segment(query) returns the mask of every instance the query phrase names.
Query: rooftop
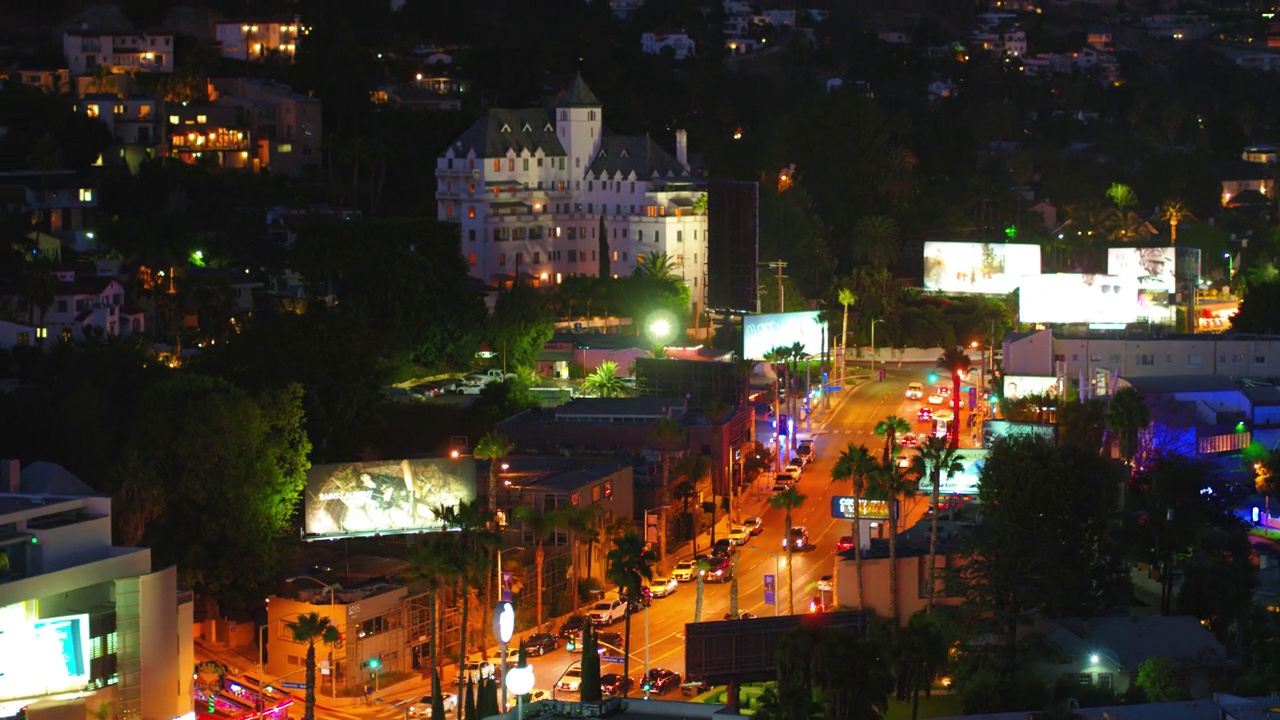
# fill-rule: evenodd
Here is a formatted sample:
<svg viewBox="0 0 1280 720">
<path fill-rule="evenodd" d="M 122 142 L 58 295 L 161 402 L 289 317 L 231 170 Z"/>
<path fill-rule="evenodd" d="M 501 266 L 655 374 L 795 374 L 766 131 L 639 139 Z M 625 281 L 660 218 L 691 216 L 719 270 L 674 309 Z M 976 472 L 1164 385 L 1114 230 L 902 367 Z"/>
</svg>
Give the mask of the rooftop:
<svg viewBox="0 0 1280 720">
<path fill-rule="evenodd" d="M 1182 393 L 1241 392 L 1239 384 L 1229 377 L 1214 375 L 1187 375 L 1185 376 L 1136 377 L 1121 377 L 1141 394 L 1152 395 Z"/>
<path fill-rule="evenodd" d="M 509 467 L 501 473 L 503 478 L 524 489 L 544 489 L 554 491 L 571 491 L 614 474 L 629 467 L 629 463 L 608 459 L 596 462 L 588 460 L 540 457 L 510 457 L 503 460 Z M 477 460 L 477 477 L 484 477 L 488 475 L 489 462 Z"/>
</svg>

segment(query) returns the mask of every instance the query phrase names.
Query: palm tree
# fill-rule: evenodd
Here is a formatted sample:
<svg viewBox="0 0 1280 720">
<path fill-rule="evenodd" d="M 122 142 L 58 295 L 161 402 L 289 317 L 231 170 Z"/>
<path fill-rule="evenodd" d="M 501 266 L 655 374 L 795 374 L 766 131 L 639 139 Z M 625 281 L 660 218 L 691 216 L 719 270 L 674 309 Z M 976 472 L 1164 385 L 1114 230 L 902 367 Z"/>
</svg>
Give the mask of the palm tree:
<svg viewBox="0 0 1280 720">
<path fill-rule="evenodd" d="M 525 531 L 532 535 L 535 545 L 536 603 L 535 624 L 539 632 L 542 632 L 543 618 L 543 574 L 545 555 L 544 546 L 547 541 L 553 539 L 557 531 L 566 525 L 564 515 L 554 510 L 545 512 L 529 506 L 522 506 L 515 509 L 515 517 L 521 521 Z"/>
<path fill-rule="evenodd" d="M 596 370 L 586 377 L 581 385 L 584 392 L 603 398 L 611 398 L 626 397 L 631 395 L 631 389 L 617 373 L 618 367 L 614 361 L 603 361 L 598 366 Z"/>
<path fill-rule="evenodd" d="M 930 543 L 928 573 L 929 583 L 927 599 L 927 611 L 932 613 L 936 587 L 936 560 L 941 477 L 943 472 L 949 477 L 963 469 L 958 459 L 958 450 L 947 443 L 945 439 L 931 436 L 920 447 L 918 456 L 928 469 L 931 485 L 931 497 L 932 509 L 930 525 Z"/>
<path fill-rule="evenodd" d="M 898 448 L 897 435 L 909 432 L 911 427 L 907 421 L 897 415 L 890 415 L 877 423 L 874 429 L 875 434 L 885 436 L 885 443 L 881 459 L 882 464 L 889 464 Z"/>
<path fill-rule="evenodd" d="M 1154 230 L 1146 220 L 1132 210 L 1117 209 L 1111 214 L 1106 223 L 1107 235 L 1110 240 L 1123 242 L 1144 241 L 1154 234 Z"/>
<path fill-rule="evenodd" d="M 619 587 L 619 592 L 627 606 L 625 617 L 624 677 L 630 677 L 629 673 L 632 607 L 637 603 L 643 582 L 652 579 L 653 553 L 648 550 L 642 537 L 637 532 L 627 532 L 613 539 L 614 547 L 607 555 L 607 565 L 606 577 L 608 581 Z M 624 685 L 623 698 L 628 694 Z"/>
<path fill-rule="evenodd" d="M 912 701 L 912 720 L 918 718 L 919 697 L 922 690 L 928 694 L 936 677 L 941 673 L 949 658 L 950 646 L 947 636 L 937 618 L 927 613 L 916 612 L 894 636 L 893 651 L 897 685 L 897 694 L 900 699 L 910 694 Z"/>
<path fill-rule="evenodd" d="M 783 346 L 776 346 L 764 354 L 764 360 L 774 366 L 775 380 L 774 403 L 774 418 L 777 429 L 776 437 L 780 437 L 784 430 L 781 426 L 781 407 L 780 403 L 782 388 L 786 386 L 784 382 L 778 380 L 778 366 L 782 366 L 784 379 L 787 375 L 787 360 L 789 349 Z M 782 451 L 781 442 L 775 442 L 776 460 L 780 462 Z"/>
<path fill-rule="evenodd" d="M 843 306 L 842 329 L 840 346 L 841 348 L 841 360 L 840 379 L 843 380 L 845 371 L 844 363 L 847 356 L 847 337 L 848 315 L 849 307 L 856 302 L 857 297 L 851 289 L 841 288 L 838 293 L 838 302 Z"/>
<path fill-rule="evenodd" d="M 799 408 L 799 398 L 794 387 L 799 380 L 799 362 L 807 358 L 805 345 L 801 342 L 794 342 L 787 350 L 788 358 L 791 365 L 789 373 L 788 397 L 791 417 L 795 418 Z M 796 433 L 791 432 L 788 437 L 790 448 L 794 451 L 797 445 Z M 807 396 L 809 390 L 806 386 L 803 393 Z"/>
<path fill-rule="evenodd" d="M 952 386 L 953 417 L 951 431 L 951 447 L 958 447 L 959 441 L 960 398 L 961 382 L 963 378 L 967 376 L 972 365 L 972 361 L 961 347 L 952 347 L 945 350 L 943 355 L 937 359 L 937 367 L 949 374 Z"/>
<path fill-rule="evenodd" d="M 421 584 L 432 598 L 431 627 L 431 666 L 432 696 L 442 703 L 442 696 L 439 672 L 441 662 L 440 651 L 440 642 L 443 621 L 441 607 L 444 591 L 456 573 L 448 564 L 452 554 L 449 546 L 454 539 L 453 535 L 435 533 L 422 536 L 423 539 L 410 555 L 405 573 L 407 580 L 412 584 Z M 444 717 L 443 706 L 434 709 L 433 717 Z"/>
<path fill-rule="evenodd" d="M 1159 212 L 1159 219 L 1170 224 L 1171 243 L 1176 244 L 1178 225 L 1184 221 L 1196 220 L 1195 217 L 1180 199 L 1167 199 L 1162 205 Z"/>
<path fill-rule="evenodd" d="M 330 619 L 314 612 L 301 615 L 295 620 L 287 622 L 286 626 L 295 642 L 308 644 L 305 662 L 305 699 L 304 720 L 314 720 L 316 696 L 316 642 L 321 641 L 328 645 L 337 642 L 340 636 L 338 629 L 331 624 Z"/>
<path fill-rule="evenodd" d="M 892 145 L 886 149 L 883 171 L 879 178 L 877 190 L 889 203 L 890 208 L 895 212 L 904 206 L 915 191 L 915 170 L 920 161 L 912 149 L 903 145 Z"/>
<path fill-rule="evenodd" d="M 649 440 L 659 445 L 661 449 L 661 463 L 662 475 L 658 503 L 659 507 L 669 505 L 671 465 L 670 456 L 672 448 L 685 440 L 686 432 L 683 425 L 671 417 L 663 416 L 654 422 L 649 434 Z M 658 563 L 661 564 L 665 556 L 668 524 L 666 508 L 659 511 L 659 532 Z"/>
<path fill-rule="evenodd" d="M 598 520 L 604 509 L 599 505 L 566 505 L 557 508 L 556 512 L 560 519 L 562 528 L 568 532 L 571 551 L 572 597 L 575 608 L 579 598 L 581 570 L 580 546 L 583 540 L 595 532 Z"/>
<path fill-rule="evenodd" d="M 893 218 L 885 216 L 867 216 L 859 219 L 854 227 L 854 255 L 860 261 L 875 268 L 883 268 L 892 264 L 901 250 L 898 225 Z"/>
<path fill-rule="evenodd" d="M 513 451 L 515 447 L 511 441 L 500 433 L 490 432 L 480 438 L 474 451 L 474 457 L 489 460 L 489 469 L 487 489 L 488 508 L 495 522 L 497 517 L 498 467 L 499 462 Z M 495 570 L 499 575 L 496 580 L 491 577 L 486 580 L 486 604 L 493 605 L 496 600 L 493 592 L 495 587 L 500 587 L 501 577 L 501 569 L 496 567 L 496 555 L 494 561 Z M 490 529 L 497 530 L 496 525 Z"/>
<path fill-rule="evenodd" d="M 785 515 L 785 532 L 783 537 L 786 542 L 789 614 L 794 615 L 794 596 L 793 573 L 793 544 L 790 539 L 792 528 L 792 512 L 802 506 L 807 499 L 805 495 L 799 493 L 794 485 L 772 496 L 769 501 L 772 507 L 784 509 Z"/>
<path fill-rule="evenodd" d="M 1150 420 L 1150 413 L 1141 395 L 1132 387 L 1127 387 L 1117 391 L 1111 398 L 1106 418 L 1107 427 L 1117 434 L 1120 454 L 1126 463 L 1131 464 L 1139 446 L 1139 433 L 1146 428 Z"/>
<path fill-rule="evenodd" d="M 706 558 L 695 556 L 693 571 L 695 575 L 696 590 L 695 601 L 695 610 L 694 623 L 701 622 L 701 617 L 703 608 L 705 585 L 705 572 L 710 569 L 710 563 Z"/>
<path fill-rule="evenodd" d="M 851 485 L 851 494 L 854 499 L 854 517 L 852 523 L 852 535 L 854 542 L 855 563 L 858 591 L 858 604 L 859 610 L 865 606 L 862 566 L 862 556 L 860 538 L 860 507 L 862 499 L 866 494 L 868 474 L 877 466 L 874 458 L 865 446 L 855 446 L 851 442 L 841 454 L 832 471 L 832 480 L 838 482 L 849 481 Z"/>
<path fill-rule="evenodd" d="M 490 576 L 492 553 L 496 552 L 499 538 L 495 531 L 489 530 L 493 517 L 491 512 L 479 505 L 478 501 L 466 501 L 454 507 L 437 506 L 435 513 L 447 528 L 459 530 L 453 537 L 453 548 L 446 548 L 447 555 L 446 566 L 450 568 L 454 579 L 460 588 L 461 612 L 459 658 L 459 669 L 465 665 L 466 659 L 472 584 Z M 457 715 L 461 718 L 461 706 Z"/>
<path fill-rule="evenodd" d="M 899 623 L 897 586 L 897 553 L 896 542 L 898 531 L 898 509 L 901 499 L 912 497 L 915 491 L 915 483 L 908 478 L 907 474 L 897 467 L 896 458 L 891 457 L 887 463 L 879 463 L 868 476 L 868 498 L 884 501 L 888 507 L 888 512 L 890 599 L 890 613 L 894 627 Z"/>
<path fill-rule="evenodd" d="M 692 531 L 693 549 L 695 556 L 697 552 L 697 540 L 698 530 L 695 514 L 696 510 L 692 506 L 692 502 L 698 495 L 698 489 L 710 473 L 710 464 L 705 456 L 691 453 L 686 455 L 677 461 L 675 469 L 678 477 L 683 479 L 673 490 L 674 498 L 684 501 L 684 516 L 688 521 Z"/>
<path fill-rule="evenodd" d="M 639 262 L 633 274 L 652 280 L 672 280 L 674 276 L 675 263 L 667 253 L 655 251 L 647 254 L 642 253 L 638 256 Z"/>
</svg>

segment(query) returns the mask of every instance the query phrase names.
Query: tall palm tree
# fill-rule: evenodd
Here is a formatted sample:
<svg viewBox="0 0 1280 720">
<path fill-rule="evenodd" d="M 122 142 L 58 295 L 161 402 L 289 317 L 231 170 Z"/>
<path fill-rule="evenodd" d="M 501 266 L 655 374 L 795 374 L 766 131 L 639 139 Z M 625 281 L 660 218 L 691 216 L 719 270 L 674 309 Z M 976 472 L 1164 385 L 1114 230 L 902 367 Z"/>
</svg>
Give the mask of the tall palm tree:
<svg viewBox="0 0 1280 720">
<path fill-rule="evenodd" d="M 887 463 L 878 463 L 868 476 L 868 498 L 884 501 L 888 508 L 889 571 L 890 615 L 895 627 L 899 622 L 897 584 L 897 543 L 899 507 L 902 499 L 912 497 L 915 492 L 915 482 L 901 469 L 897 467 L 896 457 L 891 457 Z M 918 471 L 918 467 L 911 470 Z"/>
<path fill-rule="evenodd" d="M 777 431 L 774 437 L 779 437 L 785 430 L 781 425 L 781 402 L 782 388 L 787 387 L 784 381 L 778 379 L 778 366 L 783 369 L 783 378 L 787 378 L 787 367 L 788 347 L 778 346 L 771 349 L 763 355 L 764 360 L 773 366 L 775 375 L 774 408 L 774 418 Z M 782 452 L 781 442 L 775 442 L 776 461 L 780 463 Z"/>
<path fill-rule="evenodd" d="M 844 363 L 847 357 L 847 337 L 848 317 L 849 307 L 857 301 L 857 296 L 851 289 L 841 288 L 838 293 L 838 301 L 842 306 L 843 310 L 841 339 L 840 344 L 842 365 L 840 369 L 840 379 L 843 380 L 845 372 L 845 368 Z"/>
<path fill-rule="evenodd" d="M 860 539 L 860 507 L 862 498 L 866 495 L 868 474 L 877 466 L 875 459 L 865 446 L 855 446 L 851 442 L 841 454 L 832 471 L 832 481 L 837 482 L 851 482 L 851 494 L 854 499 L 854 517 L 852 523 L 852 534 L 854 542 L 855 564 L 855 571 L 857 579 L 858 604 L 859 610 L 865 606 L 861 544 Z"/>
<path fill-rule="evenodd" d="M 638 256 L 639 262 L 633 274 L 653 280 L 670 280 L 674 278 L 675 263 L 667 253 L 655 251 L 650 253 L 642 253 Z"/>
<path fill-rule="evenodd" d="M 807 499 L 806 495 L 800 494 L 794 485 L 772 496 L 769 501 L 772 507 L 784 509 L 785 515 L 785 523 L 784 540 L 786 541 L 788 592 L 789 613 L 794 615 L 794 595 L 793 572 L 793 545 L 790 541 L 792 526 L 792 512 L 802 506 Z"/>
<path fill-rule="evenodd" d="M 494 525 L 490 528 L 496 532 L 498 482 L 498 469 L 500 461 L 508 456 L 515 448 L 514 444 L 505 436 L 500 433 L 490 432 L 481 437 L 477 443 L 474 452 L 476 458 L 487 459 L 489 463 L 487 490 L 488 509 L 492 514 Z M 493 590 L 501 585 L 501 569 L 497 567 L 496 553 L 493 563 L 498 577 L 486 579 L 486 605 L 493 605 L 496 601 Z"/>
<path fill-rule="evenodd" d="M 712 424 L 713 435 L 712 460 L 715 464 L 712 476 L 713 489 L 711 494 L 712 502 L 716 501 L 716 475 L 727 471 L 731 475 L 732 471 L 731 467 L 725 467 L 732 464 L 731 453 L 727 459 L 723 448 L 723 423 L 733 414 L 733 407 L 719 398 L 713 398 L 706 403 L 704 410 L 704 415 Z M 728 478 L 721 487 L 727 489 L 731 499 L 733 488 L 728 486 Z M 713 523 L 712 535 L 714 539 L 715 532 Z"/>
<path fill-rule="evenodd" d="M 795 390 L 795 386 L 799 380 L 799 363 L 807 358 L 805 345 L 801 342 L 796 342 L 787 348 L 789 361 L 791 365 L 789 377 L 788 397 L 791 417 L 795 418 L 798 412 L 800 399 L 799 395 Z M 788 437 L 790 448 L 794 451 L 797 445 L 796 433 L 791 432 Z M 805 387 L 803 393 L 807 396 L 809 388 Z"/>
<path fill-rule="evenodd" d="M 619 368 L 614 361 L 603 361 L 597 366 L 596 370 L 586 377 L 582 384 L 583 392 L 604 398 L 628 397 L 632 394 L 632 390 L 617 373 Z"/>
<path fill-rule="evenodd" d="M 710 472 L 710 466 L 706 456 L 691 453 L 684 456 L 675 465 L 676 474 L 683 480 L 672 490 L 675 498 L 683 501 L 684 507 L 684 516 L 691 529 L 694 555 L 697 555 L 697 542 L 698 528 L 695 514 L 697 509 L 692 506 L 692 502 L 698 495 L 699 487 L 706 479 Z"/>
<path fill-rule="evenodd" d="M 695 556 L 693 569 L 696 586 L 694 617 L 694 623 L 701 622 L 701 618 L 703 609 L 705 586 L 705 574 L 710 568 L 710 563 L 706 558 Z"/>
<path fill-rule="evenodd" d="M 579 599 L 581 572 L 580 547 L 586 537 L 594 532 L 603 508 L 599 505 L 566 505 L 556 509 L 556 513 L 560 518 L 562 527 L 569 535 L 569 544 L 571 549 L 572 601 L 575 607 Z"/>
<path fill-rule="evenodd" d="M 661 467 L 662 473 L 658 504 L 661 507 L 669 505 L 670 501 L 671 452 L 673 448 L 683 443 L 687 435 L 683 425 L 672 417 L 664 416 L 655 421 L 649 432 L 649 440 L 659 445 L 661 449 Z M 663 509 L 659 511 L 659 541 L 657 557 L 660 566 L 665 556 L 667 538 L 668 520 L 667 510 Z"/>
<path fill-rule="evenodd" d="M 1117 391 L 1112 397 L 1108 409 L 1106 419 L 1107 427 L 1116 433 L 1121 456 L 1127 464 L 1132 462 L 1139 446 L 1139 433 L 1150 423 L 1150 413 L 1141 395 L 1132 387 L 1127 387 Z"/>
<path fill-rule="evenodd" d="M 1154 230 L 1148 222 L 1137 213 L 1131 210 L 1116 209 L 1109 217 L 1105 225 L 1108 238 L 1114 241 L 1127 242 L 1144 241 L 1154 234 Z"/>
<path fill-rule="evenodd" d="M 927 599 L 927 611 L 932 613 L 936 587 L 936 561 L 941 478 L 945 471 L 947 478 L 962 470 L 962 466 L 958 459 L 958 450 L 948 444 L 945 439 L 931 436 L 921 444 L 918 455 L 927 468 L 931 484 L 931 497 L 932 509 L 930 523 L 930 542 L 928 572 L 929 583 Z"/>
<path fill-rule="evenodd" d="M 464 667 L 466 660 L 472 585 L 490 576 L 492 554 L 496 552 L 499 536 L 489 528 L 492 522 L 492 513 L 475 501 L 467 501 L 453 507 L 440 506 L 436 508 L 436 514 L 447 528 L 459 531 L 452 535 L 454 547 L 445 549 L 449 554 L 445 566 L 450 568 L 458 585 L 462 611 L 460 627 L 459 668 Z M 457 716 L 461 718 L 461 706 Z"/>
<path fill-rule="evenodd" d="M 911 425 L 904 419 L 895 415 L 890 415 L 877 423 L 874 429 L 875 434 L 885 436 L 885 443 L 881 458 L 882 464 L 889 464 L 898 449 L 897 437 L 910 431 Z"/>
<path fill-rule="evenodd" d="M 854 229 L 854 255 L 860 261 L 875 268 L 885 268 L 892 264 L 901 250 L 898 224 L 893 218 L 879 215 L 862 217 L 858 220 Z"/>
<path fill-rule="evenodd" d="M 554 510 L 545 512 L 529 506 L 522 506 L 515 509 L 515 517 L 522 523 L 524 530 L 532 535 L 535 545 L 535 569 L 536 581 L 535 622 L 538 632 L 542 632 L 543 620 L 543 574 L 545 555 L 544 545 L 547 541 L 553 539 L 556 532 L 565 526 L 565 516 Z"/>
<path fill-rule="evenodd" d="M 412 585 L 422 584 L 432 598 L 431 625 L 431 667 L 432 695 L 438 703 L 442 697 L 439 672 L 441 663 L 440 644 L 443 620 L 441 608 L 444 591 L 456 573 L 448 564 L 452 557 L 451 544 L 455 538 L 448 534 L 433 533 L 422 536 L 422 540 L 409 556 L 405 576 Z M 433 717 L 444 717 L 444 711 L 442 706 L 434 710 Z"/>
<path fill-rule="evenodd" d="M 286 626 L 295 642 L 308 644 L 305 662 L 305 695 L 304 720 L 314 720 L 315 715 L 316 689 L 316 642 L 321 641 L 328 645 L 337 642 L 340 634 L 337 628 L 331 624 L 330 619 L 314 612 L 301 615 L 295 620 L 287 622 Z"/>
<path fill-rule="evenodd" d="M 654 556 L 638 532 L 628 532 L 613 538 L 614 547 L 607 555 L 607 563 L 606 580 L 619 587 L 619 592 L 627 606 L 625 617 L 624 677 L 630 677 L 629 671 L 631 636 L 631 607 L 637 604 L 643 583 L 652 579 Z M 623 697 L 627 696 L 627 689 L 624 684 Z"/>
<path fill-rule="evenodd" d="M 968 375 L 970 369 L 973 365 L 972 361 L 962 348 L 958 347 L 946 348 L 943 355 L 938 358 L 936 364 L 938 368 L 948 373 L 952 386 L 953 417 L 951 431 L 951 447 L 958 447 L 959 442 L 960 399 L 962 379 Z"/>
<path fill-rule="evenodd" d="M 1165 201 L 1161 206 L 1159 213 L 1159 219 L 1170 224 L 1171 243 L 1176 244 L 1178 225 L 1185 221 L 1195 220 L 1195 217 L 1180 199 L 1174 198 Z"/>
</svg>

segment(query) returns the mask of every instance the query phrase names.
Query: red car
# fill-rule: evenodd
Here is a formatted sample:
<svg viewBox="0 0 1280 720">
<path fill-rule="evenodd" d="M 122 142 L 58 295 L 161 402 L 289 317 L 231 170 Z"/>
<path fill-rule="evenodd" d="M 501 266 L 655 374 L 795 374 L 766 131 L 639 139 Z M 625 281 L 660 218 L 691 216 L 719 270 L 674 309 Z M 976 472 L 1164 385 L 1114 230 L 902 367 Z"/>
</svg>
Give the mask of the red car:
<svg viewBox="0 0 1280 720">
<path fill-rule="evenodd" d="M 918 446 L 918 439 L 916 435 L 912 434 L 905 434 L 901 440 L 901 446 L 908 448 L 914 448 Z"/>
<path fill-rule="evenodd" d="M 854 541 L 852 536 L 845 535 L 840 538 L 837 543 L 837 551 L 842 552 L 852 550 L 854 546 Z"/>
<path fill-rule="evenodd" d="M 931 408 L 927 407 L 921 407 L 918 412 L 918 422 L 930 422 L 933 418 L 933 412 Z"/>
<path fill-rule="evenodd" d="M 948 386 L 938 386 L 936 390 L 937 394 L 939 394 L 945 397 L 951 397 L 952 389 Z"/>
</svg>

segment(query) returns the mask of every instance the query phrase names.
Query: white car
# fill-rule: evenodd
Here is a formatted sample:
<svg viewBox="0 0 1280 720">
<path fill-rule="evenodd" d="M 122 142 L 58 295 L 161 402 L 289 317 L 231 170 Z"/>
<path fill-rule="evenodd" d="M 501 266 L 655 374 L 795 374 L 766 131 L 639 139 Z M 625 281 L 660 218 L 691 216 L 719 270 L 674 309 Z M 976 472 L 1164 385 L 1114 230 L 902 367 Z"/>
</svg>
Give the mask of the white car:
<svg viewBox="0 0 1280 720">
<path fill-rule="evenodd" d="M 582 670 L 579 664 L 567 670 L 557 685 L 557 690 L 576 693 L 580 688 L 582 676 Z"/>
<path fill-rule="evenodd" d="M 519 645 L 507 648 L 506 657 L 506 663 L 508 667 L 516 666 L 519 660 Z M 496 667 L 501 667 L 502 663 L 502 654 L 497 651 L 489 660 L 490 664 Z"/>
<path fill-rule="evenodd" d="M 744 526 L 732 526 L 729 531 L 727 537 L 731 544 L 740 546 L 746 544 L 751 536 L 751 530 Z"/>
<path fill-rule="evenodd" d="M 688 582 L 694 580 L 695 564 L 692 560 L 686 560 L 677 563 L 672 573 L 672 578 L 679 582 Z"/>
<path fill-rule="evenodd" d="M 626 617 L 627 605 L 620 599 L 600 601 L 594 605 L 588 613 L 589 620 L 595 625 L 610 625 Z"/>
<path fill-rule="evenodd" d="M 919 382 L 913 382 L 908 385 L 906 392 L 906 397 L 909 399 L 920 399 L 923 395 L 923 384 Z"/>
<path fill-rule="evenodd" d="M 945 401 L 944 396 L 936 392 L 932 393 L 928 396 L 928 403 L 931 405 L 942 405 Z"/>
<path fill-rule="evenodd" d="M 789 474 L 794 476 L 798 480 L 801 476 L 803 472 L 803 464 L 797 461 L 793 461 L 783 470 L 784 474 Z"/>
<path fill-rule="evenodd" d="M 667 577 L 654 577 L 648 584 L 652 597 L 657 598 L 667 597 L 675 592 L 678 588 L 678 583 L 675 578 Z"/>
<path fill-rule="evenodd" d="M 408 710 L 410 716 L 431 718 L 433 713 L 432 702 L 433 696 L 429 694 L 423 696 L 420 700 L 411 705 Z M 443 710 L 447 714 L 455 711 L 458 705 L 458 696 L 452 693 L 448 693 L 443 696 L 442 700 Z"/>
</svg>

